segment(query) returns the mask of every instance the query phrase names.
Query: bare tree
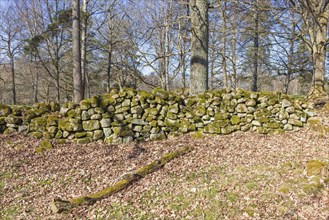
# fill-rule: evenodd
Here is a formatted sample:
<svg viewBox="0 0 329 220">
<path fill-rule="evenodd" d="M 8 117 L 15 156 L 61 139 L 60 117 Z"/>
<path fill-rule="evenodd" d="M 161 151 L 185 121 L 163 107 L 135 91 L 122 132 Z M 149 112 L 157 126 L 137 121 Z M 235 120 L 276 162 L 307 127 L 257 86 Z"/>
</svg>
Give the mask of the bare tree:
<svg viewBox="0 0 329 220">
<path fill-rule="evenodd" d="M 294 10 L 300 14 L 302 18 L 303 23 L 307 29 L 307 33 L 308 37 L 300 36 L 307 44 L 312 54 L 313 68 L 313 85 L 309 93 L 310 98 L 314 98 L 324 96 L 328 96 L 324 89 L 325 64 L 326 58 L 326 48 L 328 44 L 327 35 L 328 31 L 329 9 L 329 0 L 291 0 L 289 1 L 292 5 Z"/>
<path fill-rule="evenodd" d="M 15 57 L 19 51 L 21 47 L 22 43 L 21 39 L 19 39 L 21 31 L 22 31 L 20 26 L 19 25 L 16 21 L 18 20 L 13 7 L 9 6 L 6 10 L 2 11 L 1 10 L 0 25 L 0 39 L 4 45 L 4 46 L 3 50 L 6 51 L 6 55 L 9 60 L 11 77 L 12 91 L 12 103 L 15 104 L 17 103 L 16 78 Z"/>
</svg>

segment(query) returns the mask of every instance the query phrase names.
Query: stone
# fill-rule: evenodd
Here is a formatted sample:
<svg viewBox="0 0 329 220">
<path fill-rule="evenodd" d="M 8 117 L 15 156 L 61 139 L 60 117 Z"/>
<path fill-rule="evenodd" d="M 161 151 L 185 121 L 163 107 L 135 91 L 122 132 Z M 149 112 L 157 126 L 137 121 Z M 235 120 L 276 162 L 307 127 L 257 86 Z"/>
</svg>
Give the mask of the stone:
<svg viewBox="0 0 329 220">
<path fill-rule="evenodd" d="M 233 97 L 234 96 L 230 93 L 225 93 L 224 95 L 223 93 L 222 99 L 225 100 L 231 100 Z"/>
<path fill-rule="evenodd" d="M 293 130 L 293 126 L 290 124 L 285 124 L 283 129 L 289 131 Z"/>
<path fill-rule="evenodd" d="M 284 110 L 288 113 L 291 114 L 295 112 L 295 108 L 291 106 L 289 107 L 288 107 Z"/>
<path fill-rule="evenodd" d="M 238 104 L 236 108 L 235 107 L 236 112 L 241 113 L 247 113 L 248 111 L 247 106 L 244 104 Z"/>
<path fill-rule="evenodd" d="M 100 129 L 100 122 L 97 120 L 89 120 L 87 121 L 83 121 L 82 123 L 83 129 L 87 131 L 91 131 L 95 130 Z"/>
<path fill-rule="evenodd" d="M 103 128 L 104 136 L 107 137 L 108 137 L 113 133 L 111 128 Z"/>
<path fill-rule="evenodd" d="M 0 117 L 5 117 L 9 115 L 10 113 L 11 115 L 12 109 L 8 106 L 4 105 L 0 104 Z"/>
<path fill-rule="evenodd" d="M 232 118 L 231 116 L 230 121 L 232 125 L 236 125 L 240 123 L 240 118 L 236 115 L 232 115 Z"/>
<path fill-rule="evenodd" d="M 291 102 L 286 99 L 282 99 L 281 104 L 282 108 L 286 108 L 292 106 Z"/>
<path fill-rule="evenodd" d="M 294 126 L 302 127 L 303 125 L 304 124 L 300 121 L 295 119 L 290 119 L 289 118 L 288 123 Z"/>
<path fill-rule="evenodd" d="M 252 107 L 256 106 L 256 100 L 254 99 L 248 99 L 245 103 L 246 106 L 248 107 Z"/>
<path fill-rule="evenodd" d="M 102 128 L 106 128 L 111 126 L 111 122 L 112 122 L 110 118 L 102 118 L 100 121 L 101 126 Z"/>
<path fill-rule="evenodd" d="M 300 118 L 298 115 L 294 114 L 290 114 L 289 117 L 291 119 L 299 120 Z"/>
<path fill-rule="evenodd" d="M 220 126 L 219 126 L 215 124 L 209 124 L 205 126 L 203 130 L 205 133 L 218 134 L 222 133 L 221 132 L 221 130 Z"/>
<path fill-rule="evenodd" d="M 93 114 L 95 115 L 91 115 L 90 119 L 93 120 L 98 120 L 102 118 L 101 114 Z"/>
<path fill-rule="evenodd" d="M 104 136 L 103 130 L 95 130 L 93 133 L 93 140 L 98 140 L 103 138 Z"/>
<path fill-rule="evenodd" d="M 261 123 L 259 121 L 255 120 L 253 120 L 251 124 L 255 126 L 261 126 Z"/>
</svg>

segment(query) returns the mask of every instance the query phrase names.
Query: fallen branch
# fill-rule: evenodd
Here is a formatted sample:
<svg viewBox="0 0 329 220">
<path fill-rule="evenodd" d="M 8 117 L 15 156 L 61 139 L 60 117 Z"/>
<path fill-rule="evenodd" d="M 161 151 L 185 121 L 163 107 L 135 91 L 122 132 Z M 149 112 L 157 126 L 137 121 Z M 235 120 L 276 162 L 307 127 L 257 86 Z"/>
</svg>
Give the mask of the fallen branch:
<svg viewBox="0 0 329 220">
<path fill-rule="evenodd" d="M 174 151 L 166 154 L 159 159 L 147 165 L 140 168 L 133 172 L 126 174 L 119 180 L 111 186 L 108 187 L 100 191 L 84 196 L 73 198 L 69 200 L 63 200 L 59 198 L 55 198 L 53 202 L 51 202 L 50 206 L 51 210 L 55 213 L 67 212 L 73 208 L 82 205 L 89 205 L 95 203 L 96 201 L 112 195 L 117 192 L 122 190 L 130 185 L 134 182 L 146 176 L 146 175 L 154 172 L 172 160 L 185 154 L 191 151 L 192 147 L 186 146 Z"/>
</svg>

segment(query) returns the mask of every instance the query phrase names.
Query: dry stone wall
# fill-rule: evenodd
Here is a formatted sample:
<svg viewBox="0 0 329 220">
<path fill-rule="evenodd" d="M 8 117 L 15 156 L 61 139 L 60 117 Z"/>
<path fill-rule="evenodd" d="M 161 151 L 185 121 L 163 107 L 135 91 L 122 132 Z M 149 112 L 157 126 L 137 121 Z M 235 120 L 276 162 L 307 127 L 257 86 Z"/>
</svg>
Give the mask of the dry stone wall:
<svg viewBox="0 0 329 220">
<path fill-rule="evenodd" d="M 241 90 L 228 90 L 209 91 L 197 96 L 184 97 L 177 94 L 159 89 L 155 89 L 151 92 L 139 91 L 128 89 L 120 91 L 114 89 L 109 93 L 83 100 L 80 104 L 66 103 L 61 106 L 56 103 L 38 103 L 30 107 L 6 106 L 0 105 L 0 133 L 22 132 L 40 138 L 72 139 L 79 143 L 86 143 L 92 141 L 102 140 L 108 143 L 122 143 L 140 139 L 147 140 L 159 140 L 171 135 L 190 132 L 201 132 L 215 134 L 227 134 L 237 131 L 256 131 L 266 134 L 293 130 L 304 126 L 308 118 L 315 115 L 304 102 L 279 93 L 257 93 Z"/>
</svg>

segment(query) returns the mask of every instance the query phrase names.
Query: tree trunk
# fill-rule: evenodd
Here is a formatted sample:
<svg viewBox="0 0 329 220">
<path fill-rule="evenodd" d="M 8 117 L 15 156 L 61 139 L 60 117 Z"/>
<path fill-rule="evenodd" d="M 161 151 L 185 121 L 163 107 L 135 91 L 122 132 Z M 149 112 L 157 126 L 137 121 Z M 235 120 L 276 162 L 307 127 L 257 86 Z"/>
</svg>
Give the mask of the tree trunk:
<svg viewBox="0 0 329 220">
<path fill-rule="evenodd" d="M 227 67 L 226 58 L 226 33 L 227 35 L 226 26 L 226 0 L 224 0 L 223 3 L 221 14 L 222 14 L 222 45 L 223 43 L 222 50 L 222 64 L 223 82 L 224 88 L 228 88 L 229 87 L 228 84 Z"/>
<path fill-rule="evenodd" d="M 190 94 L 196 94 L 201 93 L 208 90 L 208 35 L 209 28 L 208 15 L 208 0 L 191 0 L 190 6 L 191 16 L 192 33 L 191 40 L 191 49 L 190 80 Z"/>
<path fill-rule="evenodd" d="M 107 74 L 107 86 L 106 90 L 109 94 L 111 87 L 111 73 L 112 57 L 112 51 L 111 47 L 112 49 L 111 45 L 110 48 L 108 52 L 108 59 Z"/>
<path fill-rule="evenodd" d="M 10 66 L 11 70 L 12 86 L 13 104 L 15 105 L 17 103 L 16 94 L 16 86 L 15 77 L 16 79 L 15 74 L 15 67 L 14 58 L 12 54 L 10 57 Z"/>
<path fill-rule="evenodd" d="M 88 78 L 87 70 L 87 36 L 88 26 L 87 5 L 89 1 L 87 0 L 83 0 L 82 10 L 83 12 L 83 26 L 81 34 L 81 71 L 83 83 L 83 87 L 85 88 L 85 94 L 88 94 L 89 85 L 86 84 L 90 81 L 86 79 Z"/>
<path fill-rule="evenodd" d="M 81 71 L 81 50 L 80 29 L 80 4 L 79 0 L 72 0 L 72 14 L 73 18 L 72 31 L 72 38 L 73 60 L 73 75 L 74 97 L 74 102 L 78 103 L 79 102 L 84 98 L 84 92 L 82 76 Z"/>
<path fill-rule="evenodd" d="M 91 194 L 70 199 L 71 200 L 65 200 L 58 198 L 54 199 L 54 201 L 50 204 L 51 210 L 55 213 L 59 213 L 71 210 L 72 208 L 83 205 L 89 205 L 94 203 L 97 201 L 110 196 L 117 192 L 122 190 L 135 182 L 149 174 L 154 172 L 161 168 L 172 160 L 188 153 L 193 149 L 189 146 L 185 146 L 175 151 L 166 154 L 161 158 L 150 163 L 149 164 L 138 169 L 136 171 L 125 174 L 114 183 L 113 185 L 95 193 L 91 193 Z"/>
<path fill-rule="evenodd" d="M 258 64 L 259 40 L 259 18 L 258 5 L 258 0 L 257 0 L 255 8 L 254 19 L 255 24 L 254 35 L 254 61 L 253 65 L 254 67 L 253 71 L 252 86 L 252 91 L 256 92 L 258 89 L 257 82 L 258 84 Z"/>
<path fill-rule="evenodd" d="M 231 85 L 235 90 L 237 87 L 237 64 L 236 66 L 237 58 L 237 37 L 237 24 L 238 20 L 237 15 L 238 13 L 235 11 L 233 15 L 233 19 L 232 34 L 231 46 L 232 50 L 232 66 L 233 70 L 231 77 Z"/>
</svg>

